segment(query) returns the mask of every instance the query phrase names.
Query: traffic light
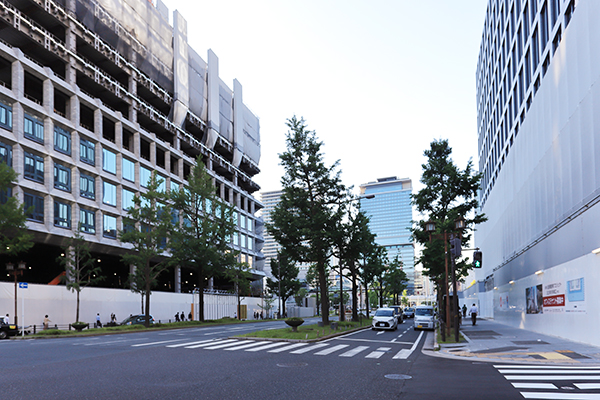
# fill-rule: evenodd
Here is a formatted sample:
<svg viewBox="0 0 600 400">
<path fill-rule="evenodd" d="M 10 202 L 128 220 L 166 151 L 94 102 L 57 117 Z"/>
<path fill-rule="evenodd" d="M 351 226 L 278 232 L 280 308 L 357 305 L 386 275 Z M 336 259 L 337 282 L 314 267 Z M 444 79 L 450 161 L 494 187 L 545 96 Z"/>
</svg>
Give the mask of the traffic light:
<svg viewBox="0 0 600 400">
<path fill-rule="evenodd" d="M 461 256 L 461 239 L 459 238 L 454 238 L 450 240 L 451 248 L 451 255 L 456 258 Z"/>
<path fill-rule="evenodd" d="M 475 251 L 473 257 L 473 267 L 476 268 L 481 268 L 482 266 L 482 252 L 480 251 Z"/>
</svg>

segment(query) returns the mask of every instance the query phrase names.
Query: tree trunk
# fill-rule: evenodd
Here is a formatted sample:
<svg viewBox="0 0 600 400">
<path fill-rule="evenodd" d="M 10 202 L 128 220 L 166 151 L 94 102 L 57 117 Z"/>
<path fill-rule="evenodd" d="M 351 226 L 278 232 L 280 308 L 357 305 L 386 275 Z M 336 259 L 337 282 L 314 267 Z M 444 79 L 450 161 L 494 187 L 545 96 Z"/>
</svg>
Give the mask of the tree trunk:
<svg viewBox="0 0 600 400">
<path fill-rule="evenodd" d="M 323 261 L 319 261 L 317 265 L 317 269 L 318 269 L 321 294 L 321 304 L 322 322 L 324 326 L 329 325 L 329 306 L 328 295 L 327 278 L 325 272 L 325 264 Z"/>
<path fill-rule="evenodd" d="M 77 290 L 77 299 L 76 316 L 76 321 L 74 322 L 79 322 L 79 318 L 80 302 L 80 292 L 81 291 Z"/>
<path fill-rule="evenodd" d="M 352 264 L 351 270 L 352 290 L 352 321 L 356 322 L 357 321 L 359 320 L 358 315 L 358 301 L 357 297 L 358 291 L 356 276 L 356 269 L 353 263 Z"/>
<path fill-rule="evenodd" d="M 369 302 L 370 302 L 368 290 L 368 284 L 365 280 L 365 297 L 366 313 L 366 317 L 369 318 Z"/>
<path fill-rule="evenodd" d="M 199 292 L 198 311 L 198 320 L 202 322 L 206 321 L 205 320 L 204 311 L 204 293 L 205 283 L 203 271 L 201 269 L 197 269 L 198 273 L 199 280 L 198 283 Z"/>
<path fill-rule="evenodd" d="M 340 269 L 340 277 L 339 275 L 340 281 L 340 304 L 339 313 L 340 311 L 339 321 L 345 321 L 345 306 L 343 296 L 343 277 L 342 273 L 343 271 L 341 261 L 339 265 Z"/>
</svg>

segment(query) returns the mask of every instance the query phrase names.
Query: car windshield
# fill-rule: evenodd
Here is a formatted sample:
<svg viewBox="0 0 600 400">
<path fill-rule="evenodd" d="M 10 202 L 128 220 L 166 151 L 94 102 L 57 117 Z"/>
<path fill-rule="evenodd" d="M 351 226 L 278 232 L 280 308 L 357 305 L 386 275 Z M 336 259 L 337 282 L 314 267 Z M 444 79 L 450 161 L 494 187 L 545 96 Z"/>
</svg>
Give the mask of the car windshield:
<svg viewBox="0 0 600 400">
<path fill-rule="evenodd" d="M 433 309 L 425 308 L 421 309 L 416 309 L 415 315 L 420 316 L 433 316 Z"/>
<path fill-rule="evenodd" d="M 414 309 L 412 308 L 406 308 L 406 311 L 410 312 L 414 312 Z"/>
<path fill-rule="evenodd" d="M 385 310 L 379 309 L 381 310 L 377 310 L 375 316 L 391 316 L 393 315 L 393 311 L 391 310 Z"/>
</svg>

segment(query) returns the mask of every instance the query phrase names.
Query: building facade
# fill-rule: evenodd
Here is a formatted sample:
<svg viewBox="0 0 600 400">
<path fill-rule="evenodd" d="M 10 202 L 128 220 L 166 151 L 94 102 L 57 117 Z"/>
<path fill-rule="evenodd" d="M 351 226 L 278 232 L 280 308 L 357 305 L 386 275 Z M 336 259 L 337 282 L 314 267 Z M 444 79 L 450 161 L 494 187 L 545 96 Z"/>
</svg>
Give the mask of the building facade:
<svg viewBox="0 0 600 400">
<path fill-rule="evenodd" d="M 414 244 L 411 238 L 412 214 L 411 196 L 412 192 L 412 181 L 408 179 L 398 179 L 394 177 L 380 178 L 376 181 L 360 185 L 360 208 L 370 219 L 369 226 L 372 233 L 376 235 L 376 242 L 387 249 L 388 260 L 392 261 L 397 257 L 403 264 L 403 269 L 408 278 L 407 291 L 411 295 L 423 288 L 415 285 Z M 371 198 L 364 198 L 371 195 L 375 196 Z"/>
<path fill-rule="evenodd" d="M 126 288 L 129 268 L 121 263 L 120 256 L 126 248 L 118 239 L 126 209 L 132 205 L 133 196 L 144 191 L 151 173 L 157 173 L 166 191 L 182 188 L 197 158 L 201 157 L 213 179 L 219 197 L 235 207 L 238 232 L 232 238 L 232 247 L 241 252 L 240 260 L 250 264 L 257 279 L 263 275 L 260 249 L 263 227 L 254 215 L 262 206 L 252 195 L 260 188 L 252 179 L 259 172 L 260 148 L 259 120 L 243 102 L 241 84 L 235 79 L 231 90 L 219 77 L 218 57 L 209 49 L 206 62 L 187 43 L 187 21 L 177 11 L 173 12 L 173 27 L 169 22 L 169 10 L 160 0 L 154 4 L 146 0 L 44 0 L 2 1 L 0 9 L 0 154 L 20 175 L 11 194 L 31 208 L 27 223 L 28 229 L 35 234 L 35 248 L 18 258 L 27 262 L 28 270 L 24 279 L 33 283 L 48 283 L 62 271 L 56 260 L 64 243 L 79 228 L 106 275 L 103 287 Z M 160 277 L 157 290 L 190 292 L 197 285 L 192 272 L 177 268 Z"/>
<path fill-rule="evenodd" d="M 477 282 L 464 292 L 468 299 L 479 303 L 482 314 L 521 328 L 544 332 L 578 341 L 600 345 L 596 329 L 600 324 L 600 296 L 592 288 L 600 276 L 600 232 L 595 224 L 600 213 L 600 135 L 600 48 L 595 45 L 600 39 L 597 21 L 600 17 L 600 2 L 588 0 L 489 0 L 487 9 L 476 75 L 478 120 L 479 164 L 483 179 L 480 195 L 481 210 L 489 219 L 475 231 L 475 243 L 483 252 L 483 267 L 466 280 Z"/>
</svg>

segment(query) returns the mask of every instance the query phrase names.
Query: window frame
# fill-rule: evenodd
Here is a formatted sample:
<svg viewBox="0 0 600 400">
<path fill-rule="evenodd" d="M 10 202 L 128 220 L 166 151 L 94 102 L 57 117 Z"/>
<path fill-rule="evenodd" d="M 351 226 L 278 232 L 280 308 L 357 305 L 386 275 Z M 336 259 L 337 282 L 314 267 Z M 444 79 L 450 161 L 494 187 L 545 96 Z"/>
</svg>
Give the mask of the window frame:
<svg viewBox="0 0 600 400">
<path fill-rule="evenodd" d="M 80 138 L 80 160 L 85 163 L 90 165 L 95 166 L 95 148 L 96 144 L 86 139 Z M 85 156 L 84 154 L 85 151 Z M 90 156 L 91 153 L 91 158 Z"/>
<path fill-rule="evenodd" d="M 36 182 L 40 183 L 44 183 L 44 171 L 45 165 L 43 157 L 30 152 L 24 152 L 24 178 Z M 33 160 L 33 171 L 29 170 L 27 162 L 29 158 Z M 39 170 L 38 167 L 40 163 L 43 169 Z"/>
<path fill-rule="evenodd" d="M 125 180 L 136 183 L 135 182 L 135 162 L 125 157 L 122 157 L 122 176 Z M 130 180 L 129 173 L 127 173 L 131 170 L 133 174 L 133 175 L 131 179 Z M 126 168 L 126 162 L 127 164 L 128 162 L 127 166 L 131 165 L 133 167 L 131 168 Z"/>
<path fill-rule="evenodd" d="M 54 226 L 66 229 L 71 229 L 71 221 L 72 217 L 71 208 L 71 204 L 60 201 L 55 199 L 54 202 Z M 67 211 L 67 217 L 65 218 L 61 217 L 60 214 L 61 210 L 60 209 L 61 206 L 65 206 Z M 64 223 L 64 225 L 60 223 Z"/>
<path fill-rule="evenodd" d="M 96 226 L 95 211 L 91 210 L 81 207 L 80 210 L 80 231 L 90 234 L 96 234 Z"/>
<path fill-rule="evenodd" d="M 0 127 L 1 127 L 10 131 L 12 131 L 12 107 L 7 104 L 0 102 Z"/>
<path fill-rule="evenodd" d="M 60 190 L 66 191 L 67 192 L 71 192 L 71 184 L 72 178 L 71 173 L 71 169 L 60 164 L 56 162 L 54 164 L 54 187 Z M 60 172 L 66 172 L 67 182 L 60 182 Z"/>
<path fill-rule="evenodd" d="M 84 173 L 80 173 L 80 196 L 89 199 L 94 200 L 96 199 L 95 195 L 96 191 L 95 182 L 95 177 L 92 176 Z M 91 182 L 92 183 L 91 187 L 94 189 L 92 191 L 86 190 L 84 191 L 82 183 L 82 179 L 83 180 L 87 181 L 86 188 L 90 187 L 89 183 Z"/>
<path fill-rule="evenodd" d="M 105 204 L 116 207 L 117 203 L 117 185 L 112 183 L 105 180 L 102 180 L 103 184 L 103 193 L 102 200 L 103 204 Z M 107 201 L 107 185 L 109 185 L 113 187 L 114 188 L 113 193 L 114 193 L 114 197 L 110 196 L 112 197 L 108 200 L 114 200 L 114 204 L 111 202 Z"/>
<path fill-rule="evenodd" d="M 24 192 L 24 206 L 27 220 L 40 223 L 44 223 L 44 197 L 28 192 Z M 27 210 L 32 207 L 33 207 L 31 214 L 27 213 Z M 32 199 L 28 205 L 28 198 Z"/>
<path fill-rule="evenodd" d="M 109 214 L 104 214 L 102 215 L 103 219 L 102 232 L 103 237 L 114 239 L 117 239 L 117 217 L 113 216 Z M 110 233 L 106 233 L 108 232 L 112 232 L 112 230 L 107 230 L 106 227 L 106 223 L 108 218 L 113 219 L 114 221 L 114 234 Z"/>
<path fill-rule="evenodd" d="M 44 126 L 43 122 L 36 117 L 32 115 L 24 113 L 24 124 L 23 128 L 24 136 L 29 139 L 39 143 L 44 143 Z M 28 132 L 27 129 L 28 122 L 31 124 L 32 132 Z M 41 135 L 37 134 L 41 131 Z"/>
<path fill-rule="evenodd" d="M 117 164 L 117 154 L 110 150 L 105 148 L 102 149 L 103 157 L 103 161 L 102 165 L 103 171 L 105 171 L 111 174 L 116 175 L 117 167 L 116 162 Z M 109 164 L 109 160 L 106 159 L 111 157 L 111 155 L 114 159 L 114 163 Z M 106 156 L 108 155 L 109 157 Z"/>
<path fill-rule="evenodd" d="M 54 150 L 67 155 L 71 155 L 71 147 L 72 149 L 71 140 L 71 133 L 64 129 L 59 126 L 54 126 Z M 64 138 L 66 143 L 66 149 L 61 147 L 60 138 Z"/>
</svg>

